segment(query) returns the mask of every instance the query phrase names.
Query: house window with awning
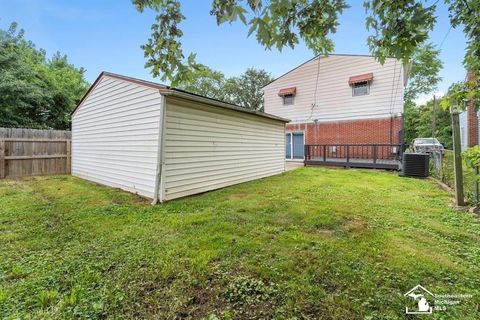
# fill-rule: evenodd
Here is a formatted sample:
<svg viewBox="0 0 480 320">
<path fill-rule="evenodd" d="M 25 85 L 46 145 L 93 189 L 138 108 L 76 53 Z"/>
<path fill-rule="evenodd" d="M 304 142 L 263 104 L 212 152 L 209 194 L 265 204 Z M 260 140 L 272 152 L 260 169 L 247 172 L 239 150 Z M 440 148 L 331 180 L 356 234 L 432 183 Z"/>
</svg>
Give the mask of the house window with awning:
<svg viewBox="0 0 480 320">
<path fill-rule="evenodd" d="M 351 76 L 349 79 L 349 83 L 352 87 L 352 96 L 361 96 L 370 94 L 370 84 L 372 80 L 373 82 L 373 73 L 366 73 L 368 74 L 364 74 L 355 76 Z"/>
<path fill-rule="evenodd" d="M 278 94 L 283 100 L 283 105 L 293 105 L 294 103 L 294 98 L 296 94 L 296 87 L 291 87 L 289 88 L 285 88 L 280 90 Z"/>
</svg>

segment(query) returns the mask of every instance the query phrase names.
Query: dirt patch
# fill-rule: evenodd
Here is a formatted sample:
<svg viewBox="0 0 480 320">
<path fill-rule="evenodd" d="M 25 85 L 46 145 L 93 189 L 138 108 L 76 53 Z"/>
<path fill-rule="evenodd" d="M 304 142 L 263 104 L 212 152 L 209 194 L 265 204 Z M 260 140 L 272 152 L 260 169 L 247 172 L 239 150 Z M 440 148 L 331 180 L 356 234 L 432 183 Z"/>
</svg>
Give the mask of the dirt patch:
<svg viewBox="0 0 480 320">
<path fill-rule="evenodd" d="M 356 218 L 349 219 L 345 221 L 341 227 L 342 230 L 349 233 L 360 233 L 364 231 L 367 227 L 367 224 L 361 218 L 355 217 Z"/>
<path fill-rule="evenodd" d="M 228 196 L 229 201 L 230 200 L 239 200 L 247 198 L 250 195 L 247 193 L 235 193 Z"/>
<path fill-rule="evenodd" d="M 221 310 L 225 308 L 226 304 L 222 302 L 219 298 L 219 288 L 212 284 L 204 286 L 194 286 L 189 289 L 188 298 L 187 302 L 176 314 L 178 318 L 182 318 L 201 319 L 208 317 L 214 310 Z"/>
<path fill-rule="evenodd" d="M 318 228 L 316 228 L 312 231 L 308 233 L 315 234 L 328 235 L 332 235 L 334 232 L 334 230 L 332 229 Z"/>
</svg>

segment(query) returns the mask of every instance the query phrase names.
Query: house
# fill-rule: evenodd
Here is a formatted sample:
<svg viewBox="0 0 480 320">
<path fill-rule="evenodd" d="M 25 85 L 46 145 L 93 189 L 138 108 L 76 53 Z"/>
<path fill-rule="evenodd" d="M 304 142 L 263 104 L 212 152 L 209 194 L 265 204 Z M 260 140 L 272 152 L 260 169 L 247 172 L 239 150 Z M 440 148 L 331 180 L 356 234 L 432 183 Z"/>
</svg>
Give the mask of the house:
<svg viewBox="0 0 480 320">
<path fill-rule="evenodd" d="M 102 71 L 72 114 L 72 175 L 105 185 L 120 188 L 152 199 L 156 202 L 178 198 L 281 173 L 285 168 L 285 124 L 288 120 L 272 115 L 247 110 L 240 107 L 154 83 Z"/>
<path fill-rule="evenodd" d="M 264 87 L 264 100 L 265 112 L 291 120 L 286 127 L 286 159 L 304 159 L 304 145 L 360 145 L 384 144 L 393 145 L 401 144 L 403 140 L 403 96 L 406 79 L 403 64 L 395 59 L 387 59 L 383 65 L 370 56 L 332 54 L 328 56 L 317 56 L 283 75 Z M 398 148 L 392 147 L 389 152 Z M 335 153 L 337 146 L 332 149 Z"/>
<path fill-rule="evenodd" d="M 466 110 L 460 114 L 459 118 L 460 126 L 461 150 L 464 151 L 471 147 L 478 145 L 480 140 L 479 137 L 479 126 L 480 112 L 475 111 L 474 101 L 470 100 L 466 106 Z M 466 78 L 467 80 L 471 80 L 473 76 L 473 72 L 468 72 Z"/>
</svg>

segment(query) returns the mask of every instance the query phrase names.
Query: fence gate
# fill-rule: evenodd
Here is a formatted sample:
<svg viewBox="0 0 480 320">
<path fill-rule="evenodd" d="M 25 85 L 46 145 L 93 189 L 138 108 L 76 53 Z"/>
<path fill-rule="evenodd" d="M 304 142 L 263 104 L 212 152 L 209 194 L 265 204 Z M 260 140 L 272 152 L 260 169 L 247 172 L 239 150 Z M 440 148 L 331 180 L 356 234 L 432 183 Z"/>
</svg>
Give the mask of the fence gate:
<svg viewBox="0 0 480 320">
<path fill-rule="evenodd" d="M 0 179 L 26 176 L 60 174 L 69 174 L 71 170 L 71 131 L 47 130 L 24 129 L 10 128 L 0 128 Z"/>
</svg>

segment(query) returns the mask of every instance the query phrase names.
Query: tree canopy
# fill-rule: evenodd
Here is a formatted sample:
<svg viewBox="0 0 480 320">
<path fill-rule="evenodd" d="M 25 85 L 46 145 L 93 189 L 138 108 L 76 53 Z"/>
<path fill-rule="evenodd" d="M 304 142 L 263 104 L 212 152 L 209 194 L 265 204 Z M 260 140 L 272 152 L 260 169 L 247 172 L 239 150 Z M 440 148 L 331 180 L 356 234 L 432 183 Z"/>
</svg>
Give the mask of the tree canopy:
<svg viewBox="0 0 480 320">
<path fill-rule="evenodd" d="M 442 101 L 442 105 L 444 109 L 454 109 L 465 110 L 468 103 L 471 102 L 476 110 L 478 110 L 480 103 L 480 94 L 478 78 L 473 77 L 463 82 L 453 83 L 449 88 L 446 95 Z"/>
<path fill-rule="evenodd" d="M 66 56 L 57 52 L 49 60 L 44 50 L 36 48 L 34 44 L 24 39 L 24 30 L 18 30 L 17 23 L 12 23 L 8 30 L 0 30 L 0 126 L 7 127 L 47 128 L 56 129 L 68 129 L 70 114 L 89 86 L 84 77 L 84 69 L 76 67 L 69 63 Z"/>
<path fill-rule="evenodd" d="M 206 66 L 203 66 L 193 73 L 188 83 L 180 83 L 177 88 L 181 89 L 217 100 L 226 101 L 226 94 L 224 90 L 226 79 L 225 75 L 221 72 L 212 70 L 212 69 Z"/>
<path fill-rule="evenodd" d="M 271 74 L 264 70 L 252 68 L 247 69 L 244 73 L 237 77 L 233 77 L 227 78 L 222 72 L 215 71 L 207 67 L 203 66 L 197 71 L 192 73 L 192 79 L 187 83 L 179 83 L 178 88 L 198 94 L 211 98 L 223 101 L 241 106 L 251 110 L 259 111 L 263 111 L 263 93 L 261 89 L 267 84 L 273 80 Z"/>
<path fill-rule="evenodd" d="M 435 48 L 432 44 L 426 44 L 418 48 L 415 52 L 410 66 L 408 82 L 404 95 L 404 117 L 405 125 L 404 140 L 407 145 L 415 138 L 422 137 L 432 137 L 433 108 L 433 99 L 429 101 L 424 105 L 418 106 L 415 101 L 421 94 L 428 94 L 435 90 L 441 79 L 439 72 L 444 65 L 439 58 L 439 50 Z M 438 102 L 435 114 L 436 129 L 434 134 L 447 148 L 451 148 L 452 144 L 451 131 L 451 123 L 449 113 L 439 107 Z"/>
<path fill-rule="evenodd" d="M 225 85 L 225 89 L 227 101 L 251 110 L 259 111 L 263 111 L 263 95 L 262 88 L 269 83 L 274 80 L 270 73 L 261 69 L 249 68 L 244 73 L 237 77 L 233 77 L 227 80 Z"/>
<path fill-rule="evenodd" d="M 407 144 L 411 143 L 413 139 L 420 137 L 432 137 L 433 120 L 435 123 L 435 131 L 434 136 L 448 149 L 452 149 L 453 144 L 452 141 L 452 132 L 451 119 L 449 111 L 442 108 L 440 106 L 442 98 L 438 98 L 437 105 L 435 111 L 435 120 L 433 117 L 433 111 L 434 103 L 433 99 L 429 100 L 425 105 L 418 106 L 411 102 L 405 102 L 405 111 L 404 115 L 405 119 L 405 127 L 404 142 Z"/>
<path fill-rule="evenodd" d="M 443 68 L 443 62 L 440 60 L 439 55 L 440 51 L 432 44 L 427 44 L 418 48 L 413 55 L 408 74 L 408 83 L 405 89 L 404 98 L 405 102 L 413 102 L 422 94 L 428 94 L 435 90 L 442 79 L 439 75 L 439 71 Z"/>
<path fill-rule="evenodd" d="M 255 35 L 257 41 L 267 49 L 276 48 L 281 51 L 284 47 L 295 47 L 301 38 L 314 53 L 328 54 L 333 51 L 334 46 L 330 36 L 335 33 L 339 24 L 339 17 L 350 5 L 344 0 L 212 0 L 211 15 L 216 18 L 217 24 L 230 23 L 239 21 L 249 27 L 248 35 Z M 422 0 L 364 0 L 364 6 L 367 13 L 366 26 L 370 33 L 367 41 L 371 53 L 382 63 L 390 56 L 408 63 L 417 50 L 428 38 L 428 33 L 435 26 L 437 1 L 432 4 Z M 143 47 L 146 60 L 146 66 L 151 67 L 153 76 L 159 76 L 164 80 L 169 79 L 174 86 L 189 81 L 201 64 L 197 63 L 195 53 L 190 53 L 187 57 L 183 50 L 179 39 L 184 35 L 179 25 L 185 18 L 181 9 L 180 0 L 131 0 L 140 12 L 148 8 L 157 12 L 155 20 L 151 27 L 151 36 Z M 443 0 L 448 6 L 452 28 L 462 26 L 468 41 L 464 61 L 465 67 L 478 74 L 480 67 L 480 0 Z"/>
</svg>

